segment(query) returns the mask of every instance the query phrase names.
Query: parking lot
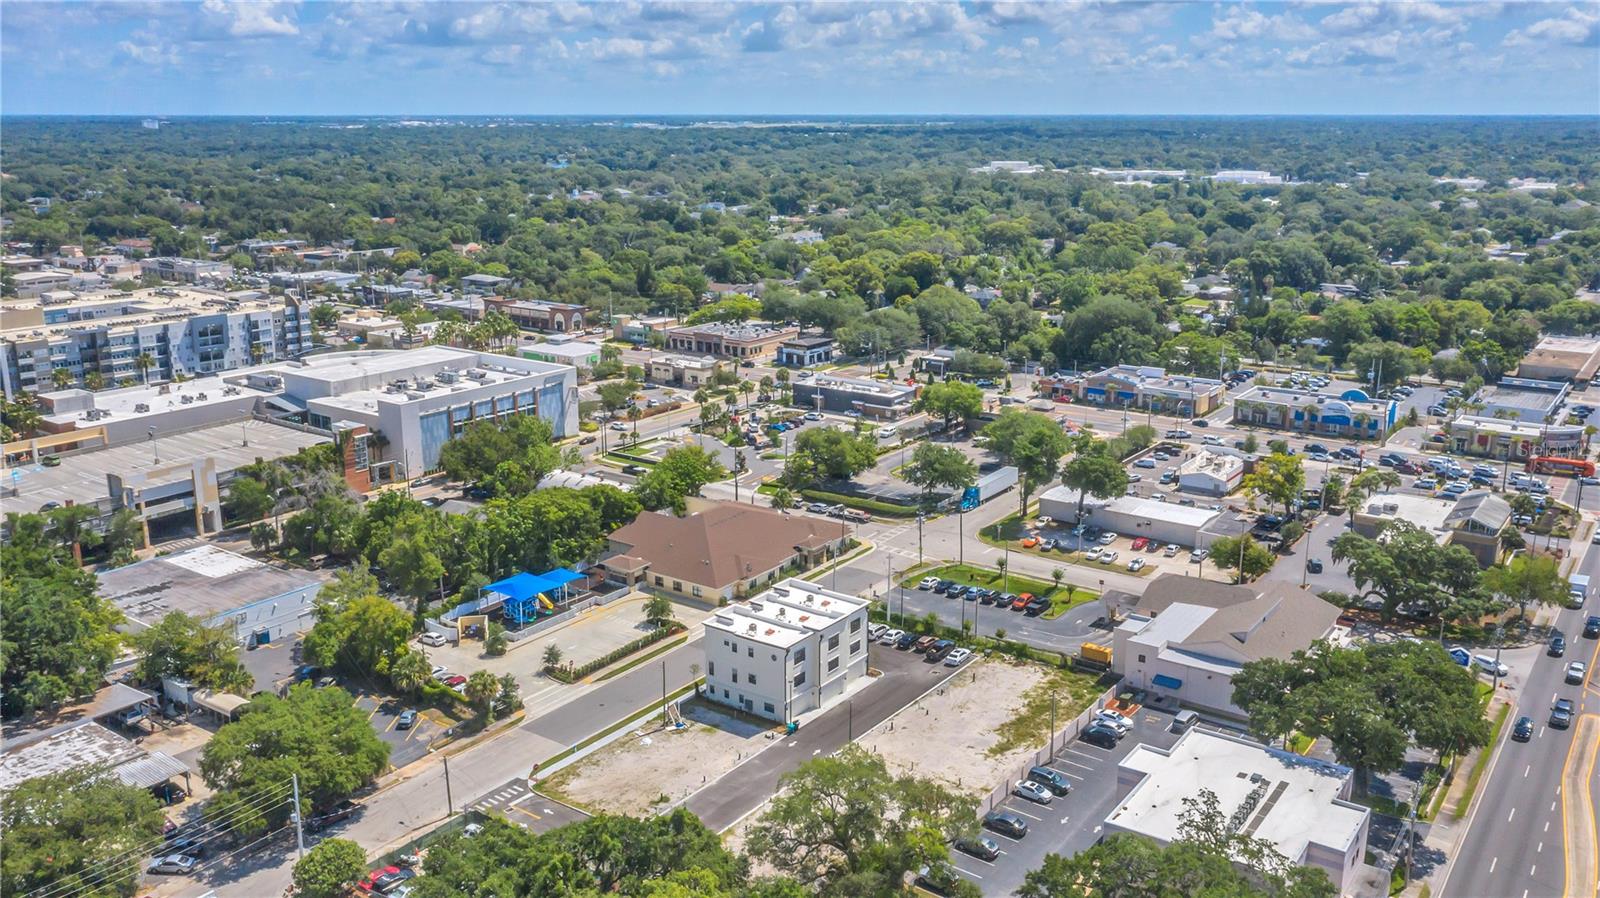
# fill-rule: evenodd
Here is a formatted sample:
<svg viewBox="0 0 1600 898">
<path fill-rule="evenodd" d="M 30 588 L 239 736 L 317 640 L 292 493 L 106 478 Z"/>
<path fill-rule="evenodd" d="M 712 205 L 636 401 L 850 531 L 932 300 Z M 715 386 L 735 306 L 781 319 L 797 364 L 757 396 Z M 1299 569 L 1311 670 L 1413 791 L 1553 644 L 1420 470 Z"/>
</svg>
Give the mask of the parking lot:
<svg viewBox="0 0 1600 898">
<path fill-rule="evenodd" d="M 1071 782 L 1071 792 L 1044 806 L 1011 794 L 995 808 L 1019 815 L 1028 825 L 1028 833 L 1020 840 L 985 828 L 983 835 L 996 841 L 1002 853 L 992 862 L 961 852 L 952 852 L 952 863 L 958 873 L 976 883 L 985 895 L 1012 895 L 1021 886 L 1026 872 L 1039 867 L 1048 853 L 1071 855 L 1088 849 L 1102 837 L 1102 822 L 1116 803 L 1117 763 L 1141 743 L 1169 749 L 1179 737 L 1168 731 L 1171 715 L 1143 709 L 1135 717 L 1135 728 L 1110 751 L 1075 740 L 1056 752 L 1048 766 Z"/>
<path fill-rule="evenodd" d="M 506 782 L 470 805 L 467 809 L 485 814 L 498 813 L 507 820 L 535 833 L 542 833 L 588 819 L 589 815 L 530 789 L 526 778 L 518 778 Z"/>
<path fill-rule="evenodd" d="M 400 768 L 427 755 L 429 744 L 458 722 L 434 708 L 418 708 L 399 699 L 373 693 L 362 692 L 356 695 L 356 705 L 363 711 L 381 739 L 390 746 L 390 765 Z M 403 729 L 399 726 L 402 713 L 410 708 L 418 711 L 414 725 Z"/>
</svg>

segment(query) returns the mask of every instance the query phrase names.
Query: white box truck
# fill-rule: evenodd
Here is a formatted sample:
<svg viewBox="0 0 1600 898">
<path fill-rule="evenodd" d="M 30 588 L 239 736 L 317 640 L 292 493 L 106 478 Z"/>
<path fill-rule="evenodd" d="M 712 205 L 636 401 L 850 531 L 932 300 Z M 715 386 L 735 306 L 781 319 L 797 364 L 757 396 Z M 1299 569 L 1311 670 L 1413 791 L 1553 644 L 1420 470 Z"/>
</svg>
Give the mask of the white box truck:
<svg viewBox="0 0 1600 898">
<path fill-rule="evenodd" d="M 1582 574 L 1574 574 L 1569 577 L 1569 607 L 1576 608 L 1582 607 L 1585 603 L 1590 583 L 1590 576 Z"/>
</svg>

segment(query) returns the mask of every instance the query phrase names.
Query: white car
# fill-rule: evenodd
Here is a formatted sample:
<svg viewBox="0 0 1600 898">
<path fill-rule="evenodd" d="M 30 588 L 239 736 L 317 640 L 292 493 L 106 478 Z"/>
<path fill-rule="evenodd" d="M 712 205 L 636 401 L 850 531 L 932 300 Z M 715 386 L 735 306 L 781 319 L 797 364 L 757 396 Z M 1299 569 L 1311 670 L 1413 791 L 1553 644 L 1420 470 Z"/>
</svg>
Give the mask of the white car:
<svg viewBox="0 0 1600 898">
<path fill-rule="evenodd" d="M 1146 565 L 1146 559 L 1142 557 L 1135 557 L 1127 564 L 1127 570 L 1131 572 L 1137 572 L 1143 569 Z"/>
<path fill-rule="evenodd" d="M 433 631 L 422 633 L 418 638 L 419 643 L 426 646 L 437 647 L 445 645 L 448 641 L 443 634 Z"/>
<path fill-rule="evenodd" d="M 968 659 L 972 654 L 971 650 L 964 648 L 954 648 L 944 661 L 944 665 L 948 667 L 958 667 Z"/>
<path fill-rule="evenodd" d="M 1016 782 L 1013 788 L 1012 794 L 1038 804 L 1047 805 L 1051 803 L 1053 797 L 1045 787 L 1038 783 L 1028 780 L 1022 780 Z"/>
<path fill-rule="evenodd" d="M 878 430 L 877 434 L 879 438 L 891 438 L 897 436 L 897 430 L 893 427 L 885 427 Z"/>
<path fill-rule="evenodd" d="M 805 413 L 804 420 L 811 421 L 818 421 L 823 420 L 823 414 L 813 411 Z"/>
<path fill-rule="evenodd" d="M 617 422 L 612 422 L 609 426 L 609 430 L 620 432 L 626 432 L 628 429 L 627 425 L 619 421 Z"/>
<path fill-rule="evenodd" d="M 886 624 L 879 623 L 868 626 L 868 635 L 870 640 L 876 640 L 882 636 L 889 629 Z"/>
<path fill-rule="evenodd" d="M 1037 527 L 1047 527 L 1053 524 L 1054 522 L 1053 518 L 1049 516 L 1041 516 L 1034 521 Z"/>
<path fill-rule="evenodd" d="M 925 590 L 931 590 L 940 582 L 938 577 L 928 576 L 919 581 L 918 585 L 918 589 Z"/>
<path fill-rule="evenodd" d="M 1209 557 L 1209 550 L 1203 548 L 1193 550 L 1190 555 L 1190 560 L 1193 564 L 1202 562 Z"/>
<path fill-rule="evenodd" d="M 1093 718 L 1096 722 L 1128 727 L 1132 725 L 1132 721 L 1128 717 L 1113 709 L 1107 708 L 1102 708 L 1094 713 Z"/>
<path fill-rule="evenodd" d="M 1500 678 L 1508 677 L 1509 669 L 1503 662 L 1497 662 L 1492 655 L 1478 654 L 1473 657 L 1474 664 L 1479 670 Z"/>
<path fill-rule="evenodd" d="M 441 682 L 450 677 L 449 669 L 443 666 L 435 665 L 432 669 L 430 674 L 433 680 Z"/>
<path fill-rule="evenodd" d="M 1575 661 L 1568 664 L 1565 673 L 1565 682 L 1568 684 L 1583 684 L 1586 678 L 1586 663 L 1579 661 Z"/>
<path fill-rule="evenodd" d="M 1085 554 L 1085 560 L 1090 561 L 1097 561 L 1105 550 L 1100 547 L 1096 546 L 1089 549 Z"/>
<path fill-rule="evenodd" d="M 1163 555 L 1168 558 L 1175 557 L 1181 549 L 1177 544 L 1168 544 L 1163 551 Z"/>
<path fill-rule="evenodd" d="M 1100 555 L 1099 562 L 1104 565 L 1109 565 L 1114 563 L 1118 560 L 1119 552 L 1112 550 L 1107 550 Z"/>
<path fill-rule="evenodd" d="M 1222 441 L 1220 438 L 1210 434 L 1208 434 L 1202 437 L 1202 443 L 1205 445 L 1214 445 L 1218 446 L 1222 445 Z"/>
<path fill-rule="evenodd" d="M 899 629 L 889 629 L 878 638 L 878 643 L 882 645 L 892 645 L 904 635 L 904 631 Z"/>
<path fill-rule="evenodd" d="M 1118 534 L 1109 531 L 1101 534 L 1098 540 L 1099 544 L 1103 546 L 1112 544 L 1118 537 Z"/>
</svg>

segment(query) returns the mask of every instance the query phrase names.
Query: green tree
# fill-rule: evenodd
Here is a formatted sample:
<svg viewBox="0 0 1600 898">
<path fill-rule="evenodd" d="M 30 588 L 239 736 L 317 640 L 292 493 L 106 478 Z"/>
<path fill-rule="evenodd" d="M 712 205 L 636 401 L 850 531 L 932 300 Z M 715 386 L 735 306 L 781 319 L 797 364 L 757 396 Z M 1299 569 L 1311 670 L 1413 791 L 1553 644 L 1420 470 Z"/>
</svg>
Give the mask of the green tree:
<svg viewBox="0 0 1600 898">
<path fill-rule="evenodd" d="M 485 420 L 474 422 L 458 437 L 445 444 L 440 453 L 439 464 L 452 480 L 480 484 L 496 495 L 517 495 L 530 492 L 540 479 L 559 467 L 562 458 L 549 423 L 533 415 L 516 415 L 499 424 Z M 602 384 L 602 392 L 613 384 Z"/>
<path fill-rule="evenodd" d="M 545 648 L 542 657 L 542 662 L 545 667 L 554 667 L 560 664 L 565 654 L 555 642 L 551 642 Z"/>
<path fill-rule="evenodd" d="M 142 861 L 152 844 L 159 844 L 164 817 L 150 791 L 121 783 L 113 774 L 86 766 L 24 780 L 11 788 L 0 808 L 0 827 L 5 833 L 5 851 L 0 860 L 0 891 L 7 895 L 60 894 L 98 898 L 130 898 L 138 886 Z"/>
<path fill-rule="evenodd" d="M 1257 460 L 1254 471 L 1242 478 L 1241 487 L 1252 500 L 1260 497 L 1283 508 L 1285 517 L 1292 516 L 1294 503 L 1298 500 L 1305 487 L 1305 476 L 1300 457 L 1275 452 L 1267 457 Z"/>
<path fill-rule="evenodd" d="M 645 621 L 654 627 L 660 627 L 668 625 L 674 620 L 675 612 L 675 606 L 671 599 L 659 594 L 653 594 L 646 602 L 644 606 Z"/>
<path fill-rule="evenodd" d="M 1036 489 L 1054 479 L 1059 471 L 1061 458 L 1072 447 L 1072 442 L 1053 419 L 1037 413 L 1008 409 L 984 429 L 984 434 L 989 438 L 991 447 L 1003 460 L 1019 469 L 1019 516 L 1025 517 L 1030 497 Z"/>
<path fill-rule="evenodd" d="M 893 777 L 882 759 L 852 744 L 834 755 L 810 760 L 782 778 L 779 792 L 749 833 L 750 852 L 805 884 L 823 888 L 849 881 L 857 894 L 885 894 L 897 891 L 905 873 L 947 858 L 946 841 L 970 830 L 976 811 L 975 802 L 934 781 L 910 775 Z"/>
<path fill-rule="evenodd" d="M 1432 533 L 1408 521 L 1394 520 L 1384 524 L 1374 539 L 1352 532 L 1344 533 L 1334 540 L 1331 550 L 1332 560 L 1349 563 L 1349 574 L 1364 595 L 1379 596 L 1383 601 L 1386 620 L 1401 605 L 1430 616 L 1451 615 L 1452 609 L 1464 603 L 1471 604 L 1480 584 L 1480 568 L 1470 552 L 1461 546 L 1439 544 Z"/>
<path fill-rule="evenodd" d="M 239 523 L 246 523 L 259 520 L 271 512 L 276 504 L 276 500 L 264 484 L 253 478 L 241 477 L 235 479 L 230 486 L 225 508 L 230 518 Z"/>
<path fill-rule="evenodd" d="M 1519 619 L 1525 618 L 1529 607 L 1540 605 L 1565 605 L 1568 601 L 1568 584 L 1561 575 L 1557 561 L 1552 556 L 1523 554 L 1512 559 L 1508 565 L 1490 567 L 1482 572 L 1482 584 L 1487 591 L 1518 608 Z"/>
<path fill-rule="evenodd" d="M 1128 473 L 1121 461 L 1113 456 L 1104 442 L 1097 441 L 1082 448 L 1062 466 L 1062 481 L 1067 487 L 1079 491 L 1077 518 L 1082 521 L 1084 505 L 1088 496 L 1104 499 L 1109 499 L 1125 494 L 1129 480 Z"/>
<path fill-rule="evenodd" d="M 975 420 L 983 411 L 983 393 L 977 386 L 959 381 L 948 381 L 925 386 L 917 400 L 918 409 L 942 420 L 947 434 L 953 438 L 952 423 L 957 419 L 968 421 Z"/>
<path fill-rule="evenodd" d="M 1345 492 L 1349 507 L 1348 511 L 1351 527 L 1354 527 L 1354 516 L 1358 506 L 1377 493 L 1400 486 L 1401 482 L 1400 476 L 1391 470 L 1379 467 L 1369 467 L 1353 476 Z"/>
<path fill-rule="evenodd" d="M 1245 533 L 1235 537 L 1220 537 L 1210 547 L 1210 559 L 1217 568 L 1239 571 L 1243 561 L 1239 582 L 1253 580 L 1270 570 L 1275 560 L 1272 552 Z"/>
<path fill-rule="evenodd" d="M 140 657 L 137 667 L 139 681 L 154 686 L 160 684 L 163 677 L 185 679 L 205 688 L 245 695 L 254 691 L 254 676 L 248 672 L 238 657 L 237 637 L 229 627 L 211 626 L 181 611 L 170 611 L 154 625 L 133 634 L 128 640 Z"/>
<path fill-rule="evenodd" d="M 303 640 L 303 653 L 311 663 L 369 676 L 387 674 L 393 661 L 403 652 L 412 629 L 412 617 L 386 599 L 376 595 L 360 596 L 338 608 L 319 602 L 316 622 Z"/>
<path fill-rule="evenodd" d="M 330 838 L 319 842 L 293 866 L 293 883 L 296 895 L 305 898 L 344 898 L 366 871 L 366 853 L 356 842 L 338 838 Z"/>
<path fill-rule="evenodd" d="M 0 707 L 7 716 L 21 715 L 95 692 L 116 657 L 121 639 L 113 628 L 124 620 L 120 610 L 97 594 L 96 577 L 72 564 L 62 547 L 47 531 L 46 518 L 38 515 L 8 516 L 11 541 L 0 555 L 0 596 L 4 596 L 5 612 L 0 615 L 0 687 Z"/>
<path fill-rule="evenodd" d="M 876 443 L 870 434 L 859 434 L 827 427 L 803 430 L 795 440 L 785 471 L 785 479 L 792 488 L 805 488 L 825 479 L 848 480 L 857 474 L 872 467 L 877 461 Z"/>
<path fill-rule="evenodd" d="M 260 832 L 287 822 L 290 802 L 262 800 L 266 797 L 280 795 L 291 774 L 298 774 L 303 813 L 330 806 L 371 782 L 387 765 L 389 746 L 380 739 L 349 694 L 337 687 L 316 688 L 307 682 L 294 686 L 283 699 L 267 694 L 253 699 L 249 713 L 221 727 L 207 744 L 198 765 L 206 782 L 217 792 L 205 808 L 208 819 L 225 820 L 244 833 Z"/>
<path fill-rule="evenodd" d="M 685 497 L 697 496 L 706 484 L 722 479 L 728 473 L 716 456 L 699 446 L 683 445 L 668 450 L 648 472 L 640 477 L 635 487 L 634 495 L 644 507 L 653 510 L 669 508 L 680 515 L 685 508 Z"/>
<path fill-rule="evenodd" d="M 419 695 L 423 689 L 431 680 L 431 668 L 427 658 L 419 652 L 408 648 L 397 655 L 389 664 L 389 675 L 391 682 L 396 690 L 406 695 Z"/>
<path fill-rule="evenodd" d="M 440 589 L 446 566 L 438 551 L 448 543 L 445 534 L 447 527 L 439 514 L 430 510 L 410 513 L 397 520 L 390 532 L 390 543 L 379 555 L 378 562 L 398 590 L 416 601 L 416 614 L 420 617 L 428 597 Z"/>
<path fill-rule="evenodd" d="M 769 501 L 772 508 L 780 510 L 792 509 L 798 503 L 795 495 L 789 488 L 780 485 L 775 487 L 770 494 Z"/>
<path fill-rule="evenodd" d="M 919 487 L 922 491 L 921 504 L 924 509 L 932 508 L 934 492 L 941 488 L 961 490 L 972 485 L 976 479 L 976 466 L 959 449 L 925 442 L 917 446 L 910 461 L 902 471 L 901 476 L 905 481 Z"/>
<path fill-rule="evenodd" d="M 1397 770 L 1410 742 L 1444 753 L 1460 752 L 1487 744 L 1490 732 L 1477 697 L 1477 680 L 1470 670 L 1454 662 L 1436 643 L 1404 640 L 1345 649 L 1322 643 L 1283 659 L 1265 659 L 1248 663 L 1233 678 L 1233 703 L 1247 712 L 1252 732 L 1263 738 L 1284 738 L 1292 731 L 1328 739 L 1339 762 L 1357 769 L 1358 785 L 1364 788 L 1366 772 Z"/>
<path fill-rule="evenodd" d="M 90 525 L 100 517 L 100 511 L 92 505 L 70 505 L 50 510 L 45 513 L 50 533 L 60 540 L 63 546 L 70 549 L 75 563 L 81 566 L 83 562 L 83 548 L 91 548 L 101 543 L 102 535 Z"/>
<path fill-rule="evenodd" d="M 493 674 L 485 670 L 479 670 L 472 673 L 464 686 L 464 694 L 469 703 L 483 714 L 487 721 L 492 721 L 494 717 L 494 701 L 500 691 L 499 683 Z"/>
</svg>

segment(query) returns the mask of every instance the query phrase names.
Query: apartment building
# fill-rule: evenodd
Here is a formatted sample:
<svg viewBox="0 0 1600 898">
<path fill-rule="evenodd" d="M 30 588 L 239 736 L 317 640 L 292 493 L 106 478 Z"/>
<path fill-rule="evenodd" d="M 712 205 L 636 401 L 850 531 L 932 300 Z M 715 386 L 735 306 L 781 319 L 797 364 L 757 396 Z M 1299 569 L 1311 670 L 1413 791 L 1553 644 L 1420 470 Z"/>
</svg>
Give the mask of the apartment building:
<svg viewBox="0 0 1600 898">
<path fill-rule="evenodd" d="M 93 294 L 58 303 L 14 303 L 0 310 L 0 384 L 6 397 L 82 384 L 95 372 L 108 385 L 129 381 L 162 381 L 217 373 L 297 356 L 311 347 L 313 339 L 309 310 L 293 297 L 270 297 L 256 292 L 232 293 L 194 288 L 156 288 L 129 292 Z"/>
<path fill-rule="evenodd" d="M 851 683 L 867 674 L 867 601 L 791 577 L 750 599 L 725 606 L 706 622 L 705 649 L 707 696 L 756 716 L 786 723 L 807 712 L 824 708 L 845 694 Z"/>
<path fill-rule="evenodd" d="M 145 276 L 154 276 L 168 282 L 187 284 L 196 284 L 209 282 L 222 283 L 232 276 L 232 266 L 227 263 L 174 257 L 152 257 L 139 260 L 140 273 Z"/>
</svg>

